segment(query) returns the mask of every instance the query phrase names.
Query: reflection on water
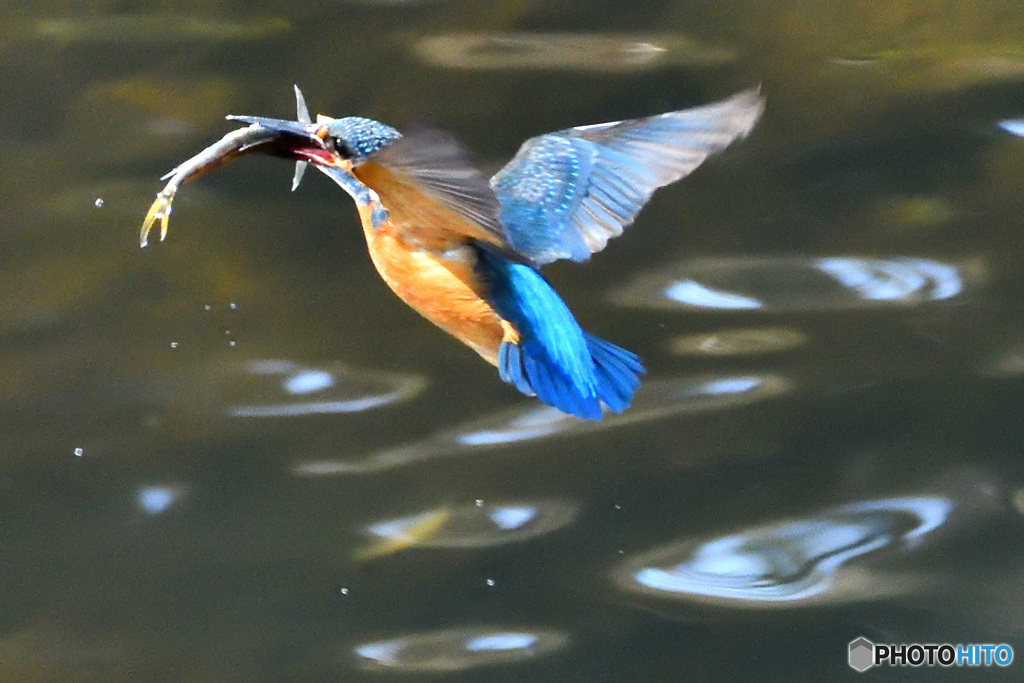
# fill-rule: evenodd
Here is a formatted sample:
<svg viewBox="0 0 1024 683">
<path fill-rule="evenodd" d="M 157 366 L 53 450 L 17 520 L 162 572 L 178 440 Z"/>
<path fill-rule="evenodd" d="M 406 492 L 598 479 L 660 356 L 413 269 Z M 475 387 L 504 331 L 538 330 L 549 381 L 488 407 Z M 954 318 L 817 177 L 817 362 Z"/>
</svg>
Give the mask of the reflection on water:
<svg viewBox="0 0 1024 683">
<path fill-rule="evenodd" d="M 839 310 L 869 306 L 903 306 L 950 299 L 963 295 L 965 288 L 975 284 L 980 275 L 980 265 L 969 270 L 961 265 L 929 259 L 904 257 L 880 258 L 842 256 L 818 258 L 787 257 L 767 258 L 730 258 L 689 261 L 650 275 L 643 276 L 613 294 L 613 300 L 620 305 L 664 309 L 701 309 L 783 311 L 814 310 Z"/>
<path fill-rule="evenodd" d="M 971 43 L 959 38 L 942 44 L 914 45 L 881 51 L 863 58 L 833 60 L 836 64 L 859 69 L 869 68 L 883 78 L 890 79 L 900 91 L 929 90 L 952 90 L 991 82 L 1016 81 L 1024 77 L 1024 52 L 1018 43 L 983 42 Z"/>
<path fill-rule="evenodd" d="M 1012 134 L 1017 136 L 1024 137 L 1024 119 L 1009 119 L 998 122 L 999 127 Z"/>
<path fill-rule="evenodd" d="M 330 363 L 317 367 L 305 366 L 287 360 L 258 360 L 248 364 L 242 382 L 231 390 L 231 395 L 244 396 L 245 404 L 228 405 L 227 412 L 234 417 L 286 417 L 330 413 L 345 413 L 358 412 L 409 399 L 419 393 L 426 384 L 422 377 L 377 371 L 356 370 L 338 363 Z"/>
<path fill-rule="evenodd" d="M 1010 345 L 995 352 L 981 363 L 980 369 L 981 375 L 998 378 L 1024 377 L 1024 343 L 1015 342 Z"/>
<path fill-rule="evenodd" d="M 160 169 L 170 165 L 167 160 L 185 140 L 192 140 L 218 122 L 240 95 L 240 85 L 227 78 L 214 76 L 166 77 L 141 74 L 93 81 L 62 105 L 68 111 L 59 132 L 61 153 L 73 156 L 85 166 L 124 168 L 129 162 L 144 160 L 159 164 Z M 140 188 L 131 203 L 137 207 L 152 190 L 141 191 L 147 178 L 139 178 Z"/>
<path fill-rule="evenodd" d="M 0 681 L 342 681 L 417 676 L 503 681 L 842 680 L 846 643 L 859 635 L 890 643 L 936 637 L 1022 644 L 1024 326 L 1022 252 L 1024 2 L 583 2 L 344 0 L 317 3 L 101 2 L 2 3 L 5 108 L 0 172 L 3 197 L 0 407 L 4 428 L 0 478 Z M 376 280 L 351 203 L 315 179 L 294 196 L 284 189 L 291 164 L 257 157 L 197 182 L 188 196 L 197 230 L 154 251 L 137 250 L 138 227 L 162 173 L 227 130 L 226 113 L 293 116 L 287 90 L 307 82 L 326 110 L 392 122 L 431 118 L 490 160 L 507 159 L 532 134 L 703 103 L 761 82 L 769 101 L 758 133 L 685 182 L 659 192 L 631 233 L 588 266 L 556 266 L 581 317 L 644 351 L 652 373 L 630 410 L 599 423 L 577 421 L 504 389 L 405 310 Z M 925 472 L 951 472 L 954 485 L 916 488 Z M 604 291 L 642 276 L 618 301 L 641 311 L 609 305 Z M 785 609 L 784 628 L 764 627 L 770 608 Z M 294 478 L 285 471 L 303 474 L 367 473 L 358 477 Z M 470 402 L 472 395 L 502 402 L 498 413 Z"/>
<path fill-rule="evenodd" d="M 714 65 L 733 61 L 737 57 L 733 50 L 703 43 L 678 35 L 628 35 L 569 33 L 506 32 L 502 33 L 476 33 L 433 36 L 420 39 L 413 47 L 416 54 L 426 62 L 450 68 L 473 69 L 554 69 L 600 71 L 636 71 L 671 65 Z"/>
<path fill-rule="evenodd" d="M 365 667 L 424 672 L 444 672 L 461 671 L 489 665 L 516 663 L 563 648 L 568 642 L 568 636 L 562 632 L 548 629 L 517 630 L 479 626 L 425 632 L 356 646 L 353 651 Z"/>
<path fill-rule="evenodd" d="M 1018 488 L 1013 494 L 1011 499 L 1014 507 L 1017 512 L 1024 515 L 1024 488 Z"/>
<path fill-rule="evenodd" d="M 264 39 L 288 31 L 291 27 L 289 20 L 283 17 L 229 18 L 205 18 L 188 14 L 152 13 L 145 12 L 128 14 L 89 14 L 74 18 L 51 18 L 36 20 L 28 25 L 24 35 L 61 44 L 90 42 L 109 43 L 169 43 Z"/>
<path fill-rule="evenodd" d="M 672 352 L 678 355 L 720 357 L 768 354 L 798 348 L 806 344 L 807 336 L 798 330 L 786 327 L 763 327 L 741 328 L 710 333 L 687 335 L 678 337 L 670 342 L 669 347 Z"/>
<path fill-rule="evenodd" d="M 897 195 L 880 198 L 869 214 L 869 222 L 881 225 L 893 225 L 910 228 L 933 228 L 945 225 L 961 217 L 953 204 L 948 198 L 938 195 Z"/>
<path fill-rule="evenodd" d="M 424 4 L 443 2 L 443 0 L 342 0 L 349 4 L 379 6 L 416 6 Z"/>
<path fill-rule="evenodd" d="M 805 518 L 747 529 L 734 534 L 701 541 L 686 540 L 631 558 L 615 572 L 615 581 L 624 590 L 657 598 L 699 601 L 727 607 L 786 607 L 863 600 L 912 589 L 914 583 L 848 566 L 851 560 L 880 550 L 903 548 L 943 525 L 955 507 L 952 500 L 939 497 L 911 497 L 861 502 L 829 509 Z"/>
<path fill-rule="evenodd" d="M 136 493 L 135 499 L 140 509 L 150 515 L 158 515 L 168 510 L 181 496 L 184 492 L 184 486 L 178 485 L 163 485 L 161 486 L 149 486 L 141 487 Z"/>
<path fill-rule="evenodd" d="M 378 539 L 357 551 L 353 557 L 358 561 L 366 561 L 393 554 L 411 547 L 427 543 L 447 522 L 451 514 L 451 509 L 444 507 L 397 520 L 392 520 L 368 526 L 365 531 Z"/>
<path fill-rule="evenodd" d="M 92 303 L 105 292 L 104 287 L 109 281 L 108 269 L 113 267 L 113 260 L 105 257 L 94 258 L 91 263 L 82 255 L 57 253 L 50 257 L 20 264 L 18 268 L 5 273 L 4 286 L 0 292 L 0 334 L 5 334 L 55 328 L 73 318 L 78 310 L 87 310 Z M 97 209 L 85 204 L 91 211 Z"/>
<path fill-rule="evenodd" d="M 919 301 L 950 299 L 960 294 L 963 288 L 963 282 L 957 267 L 949 264 L 921 259 L 891 259 L 824 258 L 816 260 L 815 266 L 863 301 L 898 301 L 912 303 Z"/>
<path fill-rule="evenodd" d="M 784 394 L 792 388 L 789 381 L 774 373 L 700 378 L 653 379 L 645 382 L 637 392 L 630 409 L 620 414 L 606 413 L 601 421 L 580 420 L 549 407 L 530 405 L 479 419 L 450 430 L 446 430 L 418 442 L 380 452 L 359 461 L 326 460 L 300 463 L 292 469 L 297 476 L 317 476 L 372 473 L 440 456 L 470 453 L 482 448 L 518 444 L 534 440 L 602 431 L 691 412 L 724 410 Z"/>
<path fill-rule="evenodd" d="M 494 503 L 481 500 L 461 506 L 440 508 L 400 518 L 376 522 L 365 527 L 365 532 L 377 540 L 357 555 L 361 559 L 375 558 L 410 547 L 437 548 L 480 548 L 523 541 L 555 531 L 571 523 L 578 513 L 578 505 L 559 499 Z"/>
</svg>

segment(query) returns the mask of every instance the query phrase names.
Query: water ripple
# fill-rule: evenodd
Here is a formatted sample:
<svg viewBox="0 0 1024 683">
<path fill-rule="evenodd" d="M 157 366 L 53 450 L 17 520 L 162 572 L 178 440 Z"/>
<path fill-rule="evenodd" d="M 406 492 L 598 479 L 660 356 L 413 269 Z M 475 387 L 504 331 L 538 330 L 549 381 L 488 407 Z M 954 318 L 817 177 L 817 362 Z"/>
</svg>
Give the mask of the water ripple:
<svg viewBox="0 0 1024 683">
<path fill-rule="evenodd" d="M 642 277 L 612 293 L 613 301 L 624 306 L 663 309 L 757 310 L 763 311 L 841 310 L 874 306 L 905 306 L 952 299 L 960 296 L 979 277 L 981 268 L 922 258 L 904 257 L 878 258 L 872 257 L 837 256 L 816 258 L 791 257 L 706 259 L 689 261 Z"/>
<path fill-rule="evenodd" d="M 671 341 L 669 347 L 672 352 L 678 355 L 691 356 L 722 357 L 766 354 L 786 351 L 806 345 L 807 335 L 797 330 L 785 326 L 743 328 L 681 336 Z"/>
<path fill-rule="evenodd" d="M 422 632 L 391 639 L 360 644 L 353 649 L 363 667 L 422 672 L 447 672 L 462 671 L 483 666 L 516 663 L 561 649 L 568 643 L 569 638 L 564 632 L 547 629 L 531 629 L 527 630 L 477 626 Z"/>
<path fill-rule="evenodd" d="M 139 508 L 148 515 L 155 516 L 165 512 L 178 502 L 184 493 L 186 486 L 179 484 L 171 485 L 152 485 L 140 487 L 135 494 L 135 499 Z"/>
<path fill-rule="evenodd" d="M 493 32 L 454 34 L 423 37 L 413 45 L 413 52 L 424 62 L 450 68 L 467 69 L 550 69 L 613 72 L 637 71 L 672 65 L 716 65 L 736 60 L 736 54 L 732 49 L 701 43 L 681 35 L 624 35 L 579 33 Z"/>
<path fill-rule="evenodd" d="M 998 127 L 1012 134 L 1020 137 L 1024 137 L 1024 119 L 1007 119 L 999 122 Z"/>
<path fill-rule="evenodd" d="M 258 418 L 300 416 L 317 414 L 360 412 L 411 398 L 424 388 L 426 382 L 422 377 L 379 371 L 357 370 L 338 363 L 328 363 L 318 367 L 306 366 L 288 360 L 260 360 L 249 363 L 244 374 L 244 381 L 231 392 L 239 396 L 238 402 L 228 407 L 226 412 L 235 417 Z"/>
<path fill-rule="evenodd" d="M 364 532 L 374 540 L 369 546 L 358 553 L 358 559 L 372 559 L 411 547 L 432 548 L 480 548 L 524 541 L 553 532 L 571 523 L 578 515 L 579 505 L 561 499 L 488 503 L 480 501 L 459 506 L 438 508 L 403 517 L 375 522 L 365 527 Z"/>
<path fill-rule="evenodd" d="M 864 501 L 828 509 L 805 518 L 746 529 L 734 534 L 703 540 L 685 540 L 630 558 L 614 574 L 616 583 L 627 591 L 657 598 L 692 600 L 728 607 L 791 607 L 808 604 L 824 604 L 866 599 L 913 588 L 912 582 L 903 581 L 897 586 L 878 575 L 873 576 L 846 566 L 851 560 L 887 548 L 911 544 L 942 526 L 955 508 L 953 501 L 943 497 L 903 497 L 882 500 Z"/>
<path fill-rule="evenodd" d="M 420 441 L 379 452 L 357 461 L 328 460 L 299 463 L 291 470 L 298 476 L 321 476 L 372 473 L 435 457 L 475 452 L 482 448 L 495 447 L 541 439 L 596 432 L 692 412 L 723 410 L 787 393 L 791 388 L 791 383 L 779 374 L 754 374 L 648 380 L 637 392 L 632 406 L 621 414 L 607 413 L 601 421 L 580 420 L 550 407 L 531 403 L 519 408 L 490 415 L 438 433 Z"/>
<path fill-rule="evenodd" d="M 104 15 L 94 13 L 73 18 L 65 17 L 41 19 L 21 27 L 21 35 L 62 45 L 71 45 L 81 43 L 152 44 L 175 44 L 193 42 L 211 43 L 221 41 L 250 40 L 264 39 L 289 31 L 292 25 L 286 18 L 275 16 L 255 17 L 244 19 L 201 18 L 191 14 L 147 13 L 113 14 Z"/>
</svg>

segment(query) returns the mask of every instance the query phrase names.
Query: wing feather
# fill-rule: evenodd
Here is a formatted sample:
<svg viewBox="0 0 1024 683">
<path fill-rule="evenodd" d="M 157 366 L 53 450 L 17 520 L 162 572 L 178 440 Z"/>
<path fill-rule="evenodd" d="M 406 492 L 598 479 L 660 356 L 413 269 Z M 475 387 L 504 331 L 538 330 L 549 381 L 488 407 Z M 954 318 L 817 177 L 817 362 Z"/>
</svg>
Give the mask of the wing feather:
<svg viewBox="0 0 1024 683">
<path fill-rule="evenodd" d="M 752 89 L 710 105 L 638 119 L 571 128 L 533 138 L 524 143 L 515 157 L 489 181 L 500 205 L 499 221 L 511 246 L 525 258 L 539 265 L 563 258 L 581 261 L 605 247 L 608 241 L 628 227 L 655 190 L 688 175 L 707 158 L 750 132 L 763 111 L 763 99 L 758 89 Z"/>
<path fill-rule="evenodd" d="M 455 138 L 441 130 L 420 124 L 414 127 L 399 139 L 372 155 L 369 160 L 386 168 L 402 180 L 440 203 L 468 222 L 466 235 L 502 247 L 508 245 L 499 218 L 499 206 L 497 198 L 483 173 L 478 170 L 471 155 Z"/>
</svg>

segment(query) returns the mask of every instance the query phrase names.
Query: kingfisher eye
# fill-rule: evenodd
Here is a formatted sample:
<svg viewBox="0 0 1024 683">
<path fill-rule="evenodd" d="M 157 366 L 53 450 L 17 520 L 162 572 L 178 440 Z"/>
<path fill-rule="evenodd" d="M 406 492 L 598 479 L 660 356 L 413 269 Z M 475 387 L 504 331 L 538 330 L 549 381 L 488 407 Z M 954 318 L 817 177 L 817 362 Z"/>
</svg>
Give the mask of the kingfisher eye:
<svg viewBox="0 0 1024 683">
<path fill-rule="evenodd" d="M 335 150 L 339 155 L 346 159 L 352 159 L 354 156 L 353 150 L 347 144 L 344 139 L 338 137 L 333 140 Z"/>
</svg>

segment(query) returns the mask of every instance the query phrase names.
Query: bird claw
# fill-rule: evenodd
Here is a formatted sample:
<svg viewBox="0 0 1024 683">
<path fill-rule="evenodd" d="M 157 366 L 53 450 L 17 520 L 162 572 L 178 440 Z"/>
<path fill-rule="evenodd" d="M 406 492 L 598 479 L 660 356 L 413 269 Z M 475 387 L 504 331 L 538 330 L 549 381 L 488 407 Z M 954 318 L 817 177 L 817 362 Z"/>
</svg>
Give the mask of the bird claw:
<svg viewBox="0 0 1024 683">
<path fill-rule="evenodd" d="M 157 220 L 160 220 L 160 229 L 159 238 L 161 242 L 165 239 L 168 229 L 169 219 L 172 209 L 171 205 L 174 197 L 174 191 L 166 189 L 158 193 L 145 218 L 140 233 L 140 246 L 143 247 L 147 246 L 148 240 L 148 236 Z"/>
</svg>

